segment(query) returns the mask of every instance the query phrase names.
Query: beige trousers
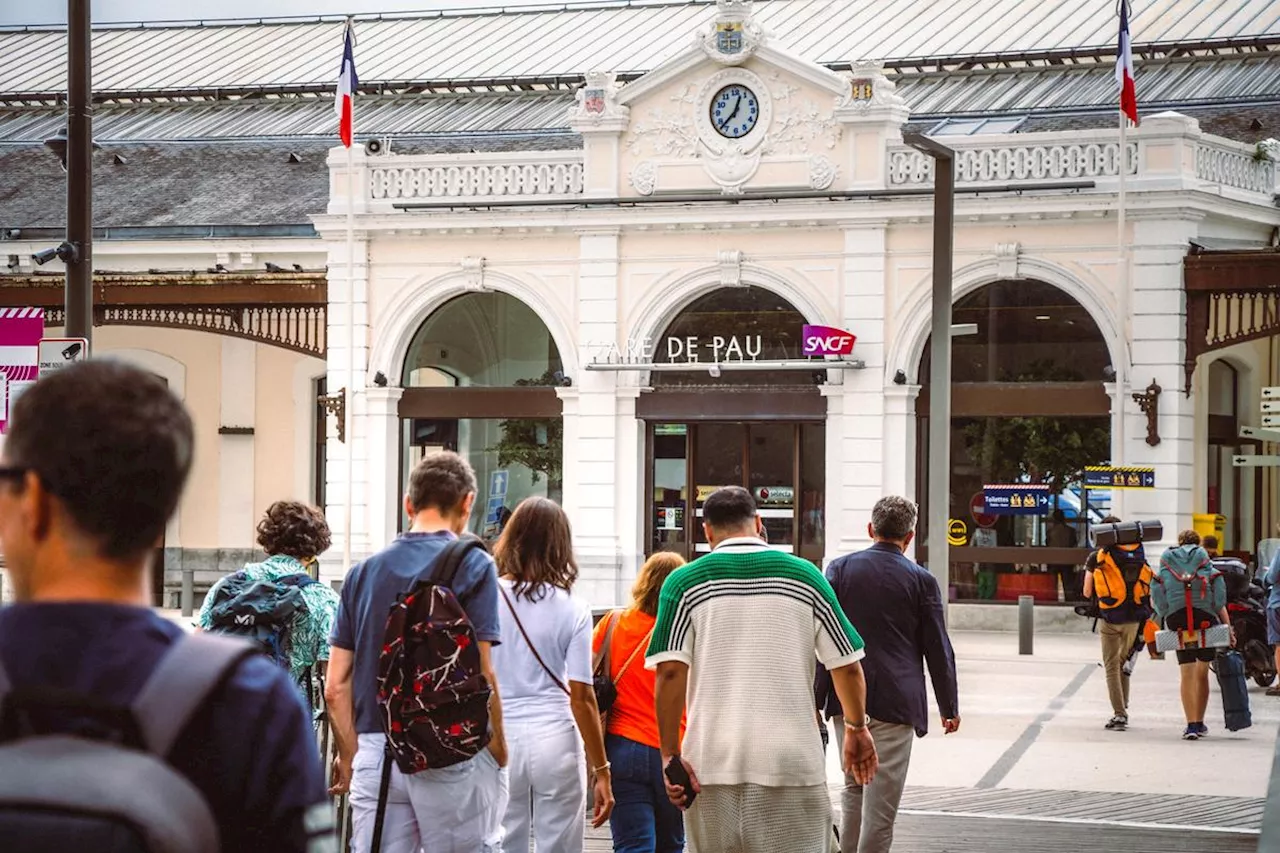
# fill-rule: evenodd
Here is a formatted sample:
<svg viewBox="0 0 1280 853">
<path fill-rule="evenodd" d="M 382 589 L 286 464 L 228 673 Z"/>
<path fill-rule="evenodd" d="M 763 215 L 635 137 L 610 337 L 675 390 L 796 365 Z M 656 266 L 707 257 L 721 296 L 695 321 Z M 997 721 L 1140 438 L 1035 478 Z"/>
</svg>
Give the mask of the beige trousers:
<svg viewBox="0 0 1280 853">
<path fill-rule="evenodd" d="M 1130 677 L 1123 672 L 1123 665 L 1131 653 L 1141 624 L 1137 623 L 1116 624 L 1101 622 L 1099 631 L 1101 638 L 1103 662 L 1109 696 L 1114 714 L 1127 717 L 1130 691 Z"/>
<path fill-rule="evenodd" d="M 883 722 L 873 719 L 869 727 L 876 746 L 879 768 L 872 782 L 865 786 L 857 784 L 851 775 L 846 775 L 841 797 L 840 848 L 843 853 L 889 853 L 892 845 L 897 814 L 905 785 L 915 733 L 913 726 Z M 833 718 L 838 749 L 842 755 L 845 731 L 843 716 Z"/>
</svg>

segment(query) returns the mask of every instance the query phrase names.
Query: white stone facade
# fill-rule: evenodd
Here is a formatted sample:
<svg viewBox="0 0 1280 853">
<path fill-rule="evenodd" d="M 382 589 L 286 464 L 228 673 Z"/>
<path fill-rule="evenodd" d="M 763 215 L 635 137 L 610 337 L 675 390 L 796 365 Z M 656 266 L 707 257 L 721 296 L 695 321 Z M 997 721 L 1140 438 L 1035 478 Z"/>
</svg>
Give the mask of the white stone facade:
<svg viewBox="0 0 1280 853">
<path fill-rule="evenodd" d="M 437 156 L 355 152 L 355 434 L 344 446 L 330 440 L 329 495 L 353 497 L 352 546 L 357 556 L 384 543 L 395 529 L 400 465 L 397 385 L 410 341 L 424 319 L 453 296 L 478 290 L 506 292 L 528 304 L 548 327 L 574 385 L 561 389 L 565 433 L 564 502 L 574 520 L 585 596 L 599 605 L 622 600 L 645 549 L 645 448 L 635 405 L 651 381 L 646 373 L 590 371 L 587 342 L 654 339 L 692 299 L 721 287 L 748 284 L 776 291 L 813 322 L 853 331 L 864 370 L 831 371 L 821 390 L 826 402 L 826 556 L 864 546 L 869 511 L 881 494 L 916 492 L 915 405 L 921 355 L 928 337 L 932 214 L 931 163 L 901 140 L 907 111 L 875 67 L 835 75 L 749 33 L 743 53 L 727 57 L 698 44 L 637 81 L 618 86 L 610 74 L 591 75 L 572 116 L 582 150 Z M 1082 304 L 1102 330 L 1115 367 L 1112 464 L 1157 466 L 1159 488 L 1118 498 L 1126 517 L 1161 518 L 1170 537 L 1205 506 L 1205 364 L 1200 364 L 1191 396 L 1182 394 L 1185 326 L 1181 266 L 1190 241 L 1199 237 L 1264 240 L 1279 223 L 1275 164 L 1244 145 L 1204 135 L 1192 119 L 1165 113 L 1130 131 L 1124 159 L 1114 130 L 958 138 L 954 292 L 957 299 L 994 281 L 1023 278 L 1049 282 Z M 314 220 L 330 250 L 329 385 L 342 387 L 346 369 L 345 150 L 333 150 L 330 210 Z M 729 82 L 749 85 L 764 103 L 756 126 L 740 140 L 723 140 L 705 120 L 708 97 Z M 1249 399 L 1275 378 L 1265 341 L 1214 354 L 1238 366 Z M 1158 447 L 1145 444 L 1145 419 L 1130 396 L 1154 379 L 1161 385 Z M 1130 292 L 1126 291 L 1117 243 L 1117 194 L 1121 168 L 1126 169 Z M 355 482 L 343 480 L 345 452 L 355 453 Z M 373 388 L 374 373 L 383 372 L 393 387 Z"/>
</svg>

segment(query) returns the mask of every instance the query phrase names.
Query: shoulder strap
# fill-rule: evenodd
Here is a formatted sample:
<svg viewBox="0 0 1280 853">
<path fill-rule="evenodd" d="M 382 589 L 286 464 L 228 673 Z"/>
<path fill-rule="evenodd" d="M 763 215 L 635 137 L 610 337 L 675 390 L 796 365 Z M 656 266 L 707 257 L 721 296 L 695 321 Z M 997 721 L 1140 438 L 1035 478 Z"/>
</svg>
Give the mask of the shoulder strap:
<svg viewBox="0 0 1280 853">
<path fill-rule="evenodd" d="M 621 612 L 613 609 L 606 617 L 607 623 L 604 637 L 599 651 L 595 653 L 593 664 L 593 674 L 608 676 L 611 653 L 611 647 L 614 630 L 620 618 Z"/>
<path fill-rule="evenodd" d="M 178 641 L 162 659 L 132 703 L 131 709 L 146 747 L 156 756 L 166 757 L 190 719 L 224 678 L 240 661 L 254 654 L 254 648 L 247 643 L 224 636 L 201 633 L 186 636 Z"/>
<path fill-rule="evenodd" d="M 571 695 L 569 690 L 544 662 L 524 628 L 505 589 L 499 584 L 499 589 L 506 604 L 513 617 L 516 624 L 527 645 L 544 671 L 551 679 L 566 695 Z"/>
<path fill-rule="evenodd" d="M 445 547 L 433 562 L 429 576 L 430 583 L 451 588 L 457 572 L 469 553 L 477 548 L 485 551 L 483 542 L 478 538 L 471 535 L 465 535 L 449 543 Z"/>
<path fill-rule="evenodd" d="M 0 662 L 0 713 L 2 713 L 4 708 L 5 702 L 12 686 L 6 670 L 1 660 Z"/>
<path fill-rule="evenodd" d="M 616 681 L 620 681 L 621 679 L 633 662 L 643 649 L 647 648 L 654 632 L 652 627 L 647 634 L 636 647 L 630 656 L 619 671 Z"/>
</svg>

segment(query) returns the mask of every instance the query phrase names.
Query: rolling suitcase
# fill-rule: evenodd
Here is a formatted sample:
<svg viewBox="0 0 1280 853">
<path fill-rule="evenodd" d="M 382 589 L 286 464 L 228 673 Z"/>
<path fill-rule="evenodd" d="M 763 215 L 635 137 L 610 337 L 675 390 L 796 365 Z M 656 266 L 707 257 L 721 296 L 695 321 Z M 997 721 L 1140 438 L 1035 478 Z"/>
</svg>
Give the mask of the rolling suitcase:
<svg viewBox="0 0 1280 853">
<path fill-rule="evenodd" d="M 1252 724 L 1244 662 L 1241 654 L 1233 649 L 1218 652 L 1216 663 L 1216 672 L 1223 701 L 1225 727 L 1231 731 L 1237 731 L 1251 726 Z"/>
</svg>

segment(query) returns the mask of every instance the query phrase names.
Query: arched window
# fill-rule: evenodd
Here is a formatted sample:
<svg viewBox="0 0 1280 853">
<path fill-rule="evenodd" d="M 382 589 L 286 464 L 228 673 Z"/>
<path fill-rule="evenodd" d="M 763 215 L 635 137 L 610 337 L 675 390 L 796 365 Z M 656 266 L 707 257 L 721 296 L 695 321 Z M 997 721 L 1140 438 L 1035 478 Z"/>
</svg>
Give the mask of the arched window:
<svg viewBox="0 0 1280 853">
<path fill-rule="evenodd" d="M 405 391 L 400 404 L 403 434 L 402 490 L 414 465 L 426 454 L 438 450 L 454 450 L 469 460 L 477 474 L 478 493 L 471 521 L 472 531 L 490 540 L 496 538 L 516 504 L 534 494 L 562 500 L 563 424 L 556 387 L 567 384 L 558 348 L 545 323 L 532 308 L 513 296 L 498 292 L 467 293 L 448 301 L 425 320 L 413 338 L 401 373 Z"/>
<path fill-rule="evenodd" d="M 976 332 L 952 338 L 952 393 L 950 517 L 966 523 L 965 545 L 952 550 L 952 595 L 959 600 L 1011 600 L 1028 593 L 1045 602 L 1076 601 L 1081 597 L 1083 551 L 1071 552 L 1087 543 L 1086 528 L 1108 514 L 1110 492 L 1083 488 L 1084 468 L 1108 463 L 1111 455 L 1110 400 L 1102 384 L 1114 377 L 1105 340 L 1094 318 L 1072 296 L 1043 281 L 1022 280 L 991 283 L 957 301 L 953 310 L 953 324 L 976 326 Z M 1037 498 L 1035 511 L 996 515 L 985 512 L 984 486 L 1036 485 L 1043 487 L 1045 502 Z M 927 495 L 930 349 L 927 345 L 918 376 L 924 385 L 918 404 L 920 495 Z"/>
</svg>

